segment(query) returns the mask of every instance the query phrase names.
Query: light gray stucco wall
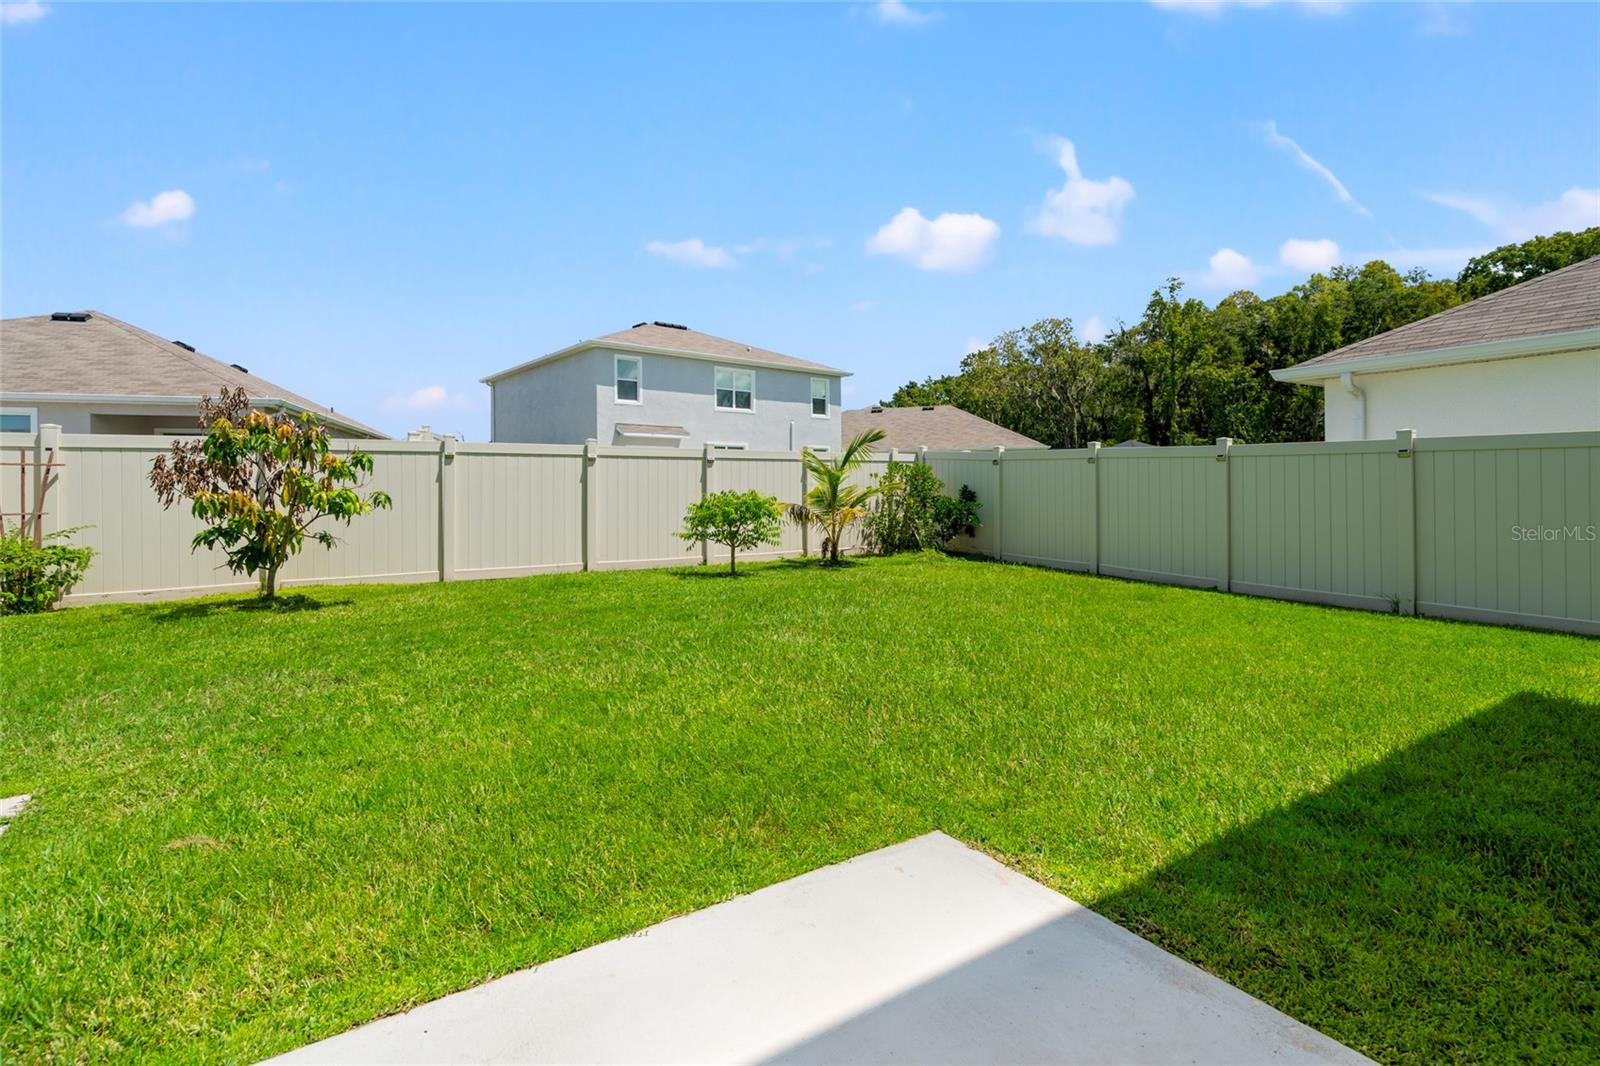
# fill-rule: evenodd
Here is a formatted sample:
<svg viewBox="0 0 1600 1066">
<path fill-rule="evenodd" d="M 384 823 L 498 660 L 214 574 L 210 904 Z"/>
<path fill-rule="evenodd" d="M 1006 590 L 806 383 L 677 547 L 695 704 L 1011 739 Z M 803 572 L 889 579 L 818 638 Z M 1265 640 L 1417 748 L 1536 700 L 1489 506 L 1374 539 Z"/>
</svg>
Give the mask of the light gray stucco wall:
<svg viewBox="0 0 1600 1066">
<path fill-rule="evenodd" d="M 750 450 L 777 451 L 840 447 L 840 378 L 828 376 L 829 412 L 825 419 L 811 414 L 811 373 L 766 367 L 742 368 L 754 370 L 753 412 L 723 411 L 715 408 L 715 362 L 660 355 L 641 354 L 641 403 L 617 403 L 614 390 L 614 351 L 592 350 L 534 368 L 493 384 L 494 440 L 539 443 L 579 443 L 592 436 L 604 445 L 647 443 L 620 438 L 614 429 L 618 423 L 680 426 L 689 433 L 677 446 L 696 449 L 707 443 L 742 445 Z M 575 413 L 585 413 L 593 419 L 580 426 Z M 566 365 L 582 362 L 581 371 Z"/>
<path fill-rule="evenodd" d="M 580 444 L 597 434 L 596 391 L 603 377 L 608 386 L 613 372 L 610 354 L 587 350 L 494 382 L 491 387 L 491 440 L 501 442 Z"/>
</svg>

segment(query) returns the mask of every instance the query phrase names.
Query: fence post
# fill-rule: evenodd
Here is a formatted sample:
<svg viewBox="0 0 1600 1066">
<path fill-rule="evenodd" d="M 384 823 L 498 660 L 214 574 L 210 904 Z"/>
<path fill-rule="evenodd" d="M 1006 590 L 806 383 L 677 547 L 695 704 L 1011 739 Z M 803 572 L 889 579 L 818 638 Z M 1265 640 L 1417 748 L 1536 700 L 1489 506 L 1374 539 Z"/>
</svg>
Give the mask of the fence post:
<svg viewBox="0 0 1600 1066">
<path fill-rule="evenodd" d="M 438 568 L 440 582 L 455 580 L 454 558 L 455 544 L 455 509 L 453 479 L 453 470 L 455 455 L 455 439 L 448 435 L 441 438 L 438 459 L 439 465 L 438 488 L 438 537 L 439 551 Z"/>
<path fill-rule="evenodd" d="M 1396 430 L 1396 457 L 1402 464 L 1398 478 L 1397 536 L 1399 543 L 1397 606 L 1400 614 L 1416 615 L 1416 557 L 1417 553 L 1415 464 L 1411 461 L 1414 452 L 1416 433 L 1410 429 Z"/>
<path fill-rule="evenodd" d="M 712 445 L 708 443 L 703 444 L 700 491 L 702 503 L 711 492 L 712 471 L 715 460 Z M 710 561 L 709 548 L 709 542 L 702 539 L 700 543 L 701 565 L 708 565 Z"/>
<path fill-rule="evenodd" d="M 1231 474 L 1230 451 L 1234 440 L 1230 437 L 1218 437 L 1216 441 L 1216 490 L 1213 496 L 1213 505 L 1221 508 L 1216 522 L 1219 528 L 1217 556 L 1214 562 L 1218 590 L 1230 591 L 1231 544 Z"/>
<path fill-rule="evenodd" d="M 803 507 L 809 488 L 809 473 L 804 461 L 804 453 L 800 453 L 799 459 L 800 485 L 800 493 L 799 502 Z M 802 557 L 809 557 L 810 524 L 807 520 L 800 523 L 801 551 Z"/>
<path fill-rule="evenodd" d="M 1089 572 L 1096 575 L 1100 574 L 1100 526 L 1099 455 L 1102 445 L 1101 441 L 1092 441 L 1087 444 L 1088 454 L 1087 461 L 1091 469 L 1091 556 L 1089 562 Z"/>
<path fill-rule="evenodd" d="M 43 466 L 49 456 L 59 465 L 64 461 L 61 445 L 61 427 L 57 423 L 38 426 L 35 449 L 33 478 L 34 510 L 39 516 L 34 529 L 34 539 L 37 544 L 42 537 L 66 527 L 62 521 L 64 497 L 60 484 L 60 474 Z M 50 504 L 51 474 L 55 474 L 55 504 Z M 28 507 L 28 502 L 19 499 L 19 510 Z"/>
<path fill-rule="evenodd" d="M 995 520 L 994 524 L 995 548 L 995 559 L 1004 561 L 1004 544 L 1003 540 L 1004 526 L 1002 515 L 1003 507 L 1003 458 L 1005 450 L 1004 446 L 996 446 L 993 462 L 995 469 Z"/>
<path fill-rule="evenodd" d="M 585 441 L 582 459 L 583 464 L 581 477 L 583 506 L 582 521 L 582 569 L 588 571 L 596 569 L 595 544 L 598 505 L 597 492 L 594 483 L 598 466 L 597 439 L 591 438 Z"/>
</svg>

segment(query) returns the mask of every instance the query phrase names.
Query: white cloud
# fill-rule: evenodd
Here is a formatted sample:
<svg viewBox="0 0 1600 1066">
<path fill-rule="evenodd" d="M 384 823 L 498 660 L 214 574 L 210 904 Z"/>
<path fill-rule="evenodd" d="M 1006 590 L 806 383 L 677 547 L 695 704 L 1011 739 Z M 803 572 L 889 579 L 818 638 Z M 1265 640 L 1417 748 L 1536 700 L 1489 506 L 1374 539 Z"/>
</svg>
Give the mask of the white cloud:
<svg viewBox="0 0 1600 1066">
<path fill-rule="evenodd" d="M 1278 131 L 1275 121 L 1269 120 L 1260 124 L 1260 130 L 1269 143 L 1291 155 L 1301 167 L 1317 175 L 1332 189 L 1337 199 L 1365 217 L 1372 218 L 1372 213 L 1355 199 L 1344 184 L 1329 168 L 1306 152 L 1296 141 Z"/>
<path fill-rule="evenodd" d="M 191 196 L 182 189 L 162 191 L 147 201 L 133 203 L 122 213 L 122 220 L 126 225 L 142 228 L 155 227 L 190 219 L 195 214 L 195 204 Z"/>
<path fill-rule="evenodd" d="M 1108 334 L 1109 330 L 1101 316 L 1095 314 L 1089 316 L 1081 325 L 1077 331 L 1079 338 L 1087 343 L 1095 343 L 1101 340 Z"/>
<path fill-rule="evenodd" d="M 911 8 L 901 0 L 882 0 L 873 7 L 873 16 L 877 22 L 884 25 L 915 26 L 923 25 L 936 20 L 940 17 L 938 12 L 929 10 Z"/>
<path fill-rule="evenodd" d="M 984 261 L 1001 230 L 996 222 L 976 213 L 943 213 L 932 219 L 925 218 L 915 207 L 905 207 L 867 241 L 868 253 L 899 257 L 926 271 L 962 271 L 974 269 Z"/>
<path fill-rule="evenodd" d="M 971 355 L 984 349 L 988 345 L 982 339 L 975 336 L 970 336 L 965 340 L 964 354 Z"/>
<path fill-rule="evenodd" d="M 1117 176 L 1098 181 L 1084 178 L 1078 164 L 1074 144 L 1065 138 L 1053 138 L 1050 143 L 1057 153 L 1058 163 L 1067 175 L 1063 187 L 1047 192 L 1043 206 L 1029 219 L 1029 230 L 1039 234 L 1061 238 L 1075 244 L 1092 246 L 1113 244 L 1118 240 L 1123 208 L 1136 196 L 1132 184 Z"/>
<path fill-rule="evenodd" d="M 729 269 L 735 267 L 735 259 L 723 248 L 707 245 L 700 238 L 690 238 L 685 240 L 670 242 L 654 240 L 646 244 L 645 252 L 691 266 L 704 269 Z"/>
<path fill-rule="evenodd" d="M 0 22 L 9 25 L 33 22 L 43 18 L 48 11 L 48 7 L 37 0 L 17 0 L 19 1 L 0 4 Z"/>
<path fill-rule="evenodd" d="M 1508 206 L 1483 198 L 1443 194 L 1424 194 L 1433 202 L 1464 213 L 1493 230 L 1501 237 L 1510 241 L 1518 241 L 1563 230 L 1579 230 L 1600 225 L 1600 188 L 1588 188 L 1573 186 L 1564 191 L 1557 199 L 1527 208 Z"/>
<path fill-rule="evenodd" d="M 1208 271 L 1200 278 L 1203 285 L 1214 288 L 1237 289 L 1254 284 L 1261 276 L 1261 271 L 1251 259 L 1233 249 L 1224 247 L 1210 257 Z"/>
<path fill-rule="evenodd" d="M 1296 239 L 1292 238 L 1283 242 L 1279 250 L 1279 260 L 1285 266 L 1308 273 L 1325 272 L 1339 264 L 1341 252 L 1337 243 L 1330 239 Z"/>
<path fill-rule="evenodd" d="M 442 411 L 467 411 L 475 408 L 472 402 L 466 395 L 450 392 L 445 386 L 436 384 L 418 388 L 411 392 L 392 394 L 385 399 L 384 406 L 388 411 L 419 412 Z"/>
</svg>

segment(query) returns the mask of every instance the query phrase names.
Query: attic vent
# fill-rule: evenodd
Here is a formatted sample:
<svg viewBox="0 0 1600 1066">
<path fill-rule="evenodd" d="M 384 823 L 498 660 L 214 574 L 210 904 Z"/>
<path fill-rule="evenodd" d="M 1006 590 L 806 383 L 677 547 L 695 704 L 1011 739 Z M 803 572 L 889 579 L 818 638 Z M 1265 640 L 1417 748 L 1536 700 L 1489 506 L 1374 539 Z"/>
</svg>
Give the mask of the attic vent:
<svg viewBox="0 0 1600 1066">
<path fill-rule="evenodd" d="M 50 315 L 52 321 L 71 322 L 84 322 L 89 320 L 92 316 L 86 312 L 55 312 Z"/>
<path fill-rule="evenodd" d="M 647 321 L 643 321 L 634 324 L 631 329 L 637 329 L 649 324 Z"/>
<path fill-rule="evenodd" d="M 871 413 L 882 413 L 884 409 L 881 405 L 875 405 L 870 408 Z"/>
<path fill-rule="evenodd" d="M 660 321 L 656 321 L 651 324 L 661 327 L 687 331 L 689 329 L 686 325 L 679 324 Z"/>
<path fill-rule="evenodd" d="M 230 366 L 242 373 L 248 374 L 249 372 L 247 368 L 237 363 L 229 363 Z"/>
<path fill-rule="evenodd" d="M 196 350 L 194 346 L 180 340 L 173 340 L 172 343 L 177 346 L 191 352 L 195 352 Z"/>
<path fill-rule="evenodd" d="M 936 406 L 932 405 L 923 405 L 921 408 L 922 411 L 934 411 Z"/>
</svg>

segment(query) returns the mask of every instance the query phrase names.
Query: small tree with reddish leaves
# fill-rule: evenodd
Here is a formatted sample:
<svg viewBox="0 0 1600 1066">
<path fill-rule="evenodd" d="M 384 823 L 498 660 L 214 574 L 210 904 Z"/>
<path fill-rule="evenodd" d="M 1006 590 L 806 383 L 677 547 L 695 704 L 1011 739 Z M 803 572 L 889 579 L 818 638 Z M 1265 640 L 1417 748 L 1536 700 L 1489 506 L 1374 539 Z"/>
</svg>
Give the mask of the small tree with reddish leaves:
<svg viewBox="0 0 1600 1066">
<path fill-rule="evenodd" d="M 252 410 L 243 388 L 201 400 L 199 422 L 207 431 L 203 438 L 174 442 L 169 453 L 155 459 L 148 479 L 165 508 L 182 499 L 190 500 L 192 513 L 207 527 L 193 537 L 191 549 L 221 548 L 232 571 L 259 576 L 263 598 L 274 598 L 280 570 L 290 557 L 300 552 L 307 536 L 331 549 L 338 542 L 330 530 L 310 528 L 324 517 L 348 524 L 356 516 L 391 506 L 389 494 L 377 490 L 364 497 L 358 490 L 374 469 L 371 454 L 356 450 L 344 457 L 333 453 L 327 429 L 310 413 L 295 417 Z"/>
</svg>

